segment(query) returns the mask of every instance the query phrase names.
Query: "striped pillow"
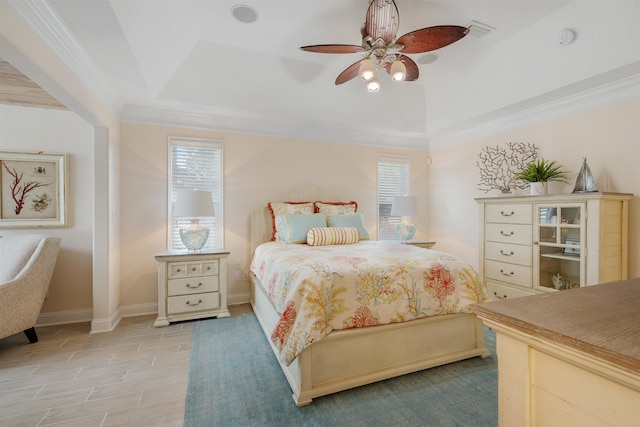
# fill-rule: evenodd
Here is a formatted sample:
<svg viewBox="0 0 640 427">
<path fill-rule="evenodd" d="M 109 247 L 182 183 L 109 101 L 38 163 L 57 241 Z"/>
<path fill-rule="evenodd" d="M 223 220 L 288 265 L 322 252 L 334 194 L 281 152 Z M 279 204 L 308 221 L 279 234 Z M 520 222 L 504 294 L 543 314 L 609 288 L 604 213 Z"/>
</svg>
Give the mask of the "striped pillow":
<svg viewBox="0 0 640 427">
<path fill-rule="evenodd" d="M 307 235 L 307 244 L 311 246 L 339 245 L 359 243 L 359 232 L 357 227 L 314 227 L 308 230 Z"/>
</svg>

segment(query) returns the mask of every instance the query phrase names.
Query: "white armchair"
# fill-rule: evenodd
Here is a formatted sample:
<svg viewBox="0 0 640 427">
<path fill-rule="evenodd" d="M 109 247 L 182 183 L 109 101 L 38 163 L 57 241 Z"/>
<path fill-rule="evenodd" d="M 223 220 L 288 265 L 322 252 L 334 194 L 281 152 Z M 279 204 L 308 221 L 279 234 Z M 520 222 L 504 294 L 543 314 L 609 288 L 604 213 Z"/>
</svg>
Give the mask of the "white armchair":
<svg viewBox="0 0 640 427">
<path fill-rule="evenodd" d="M 54 269 L 61 239 L 42 235 L 30 234 L 13 234 L 0 237 L 0 339 L 14 334 L 23 331 L 31 343 L 37 342 L 38 338 L 35 331 L 35 325 L 49 287 L 50 280 Z"/>
</svg>

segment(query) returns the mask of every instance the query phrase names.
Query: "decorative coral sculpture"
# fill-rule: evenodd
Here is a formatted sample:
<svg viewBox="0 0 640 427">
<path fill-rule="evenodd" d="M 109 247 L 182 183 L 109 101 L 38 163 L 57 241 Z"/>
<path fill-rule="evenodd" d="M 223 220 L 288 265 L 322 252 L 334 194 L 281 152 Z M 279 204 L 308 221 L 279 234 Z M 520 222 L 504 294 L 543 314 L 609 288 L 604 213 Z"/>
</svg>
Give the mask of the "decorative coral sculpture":
<svg viewBox="0 0 640 427">
<path fill-rule="evenodd" d="M 480 173 L 480 182 L 477 189 L 487 192 L 494 190 L 499 190 L 504 194 L 509 194 L 515 189 L 523 189 L 528 188 L 529 184 L 516 178 L 517 173 L 524 169 L 525 167 L 536 159 L 538 154 L 538 146 L 528 143 L 519 143 L 509 142 L 506 148 L 498 146 L 492 147 L 488 146 L 482 149 L 479 155 L 479 161 L 475 163 L 479 167 Z"/>
</svg>

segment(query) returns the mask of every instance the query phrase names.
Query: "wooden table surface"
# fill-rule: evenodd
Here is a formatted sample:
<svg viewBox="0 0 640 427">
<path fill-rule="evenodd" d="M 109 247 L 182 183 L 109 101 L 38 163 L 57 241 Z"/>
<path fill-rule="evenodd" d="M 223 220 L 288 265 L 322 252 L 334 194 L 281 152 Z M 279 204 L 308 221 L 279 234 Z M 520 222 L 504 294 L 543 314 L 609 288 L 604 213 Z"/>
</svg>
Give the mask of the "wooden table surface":
<svg viewBox="0 0 640 427">
<path fill-rule="evenodd" d="M 594 286 L 484 303 L 476 306 L 476 313 L 479 317 L 494 321 L 515 329 L 592 355 L 618 366 L 640 374 L 640 278 Z"/>
</svg>

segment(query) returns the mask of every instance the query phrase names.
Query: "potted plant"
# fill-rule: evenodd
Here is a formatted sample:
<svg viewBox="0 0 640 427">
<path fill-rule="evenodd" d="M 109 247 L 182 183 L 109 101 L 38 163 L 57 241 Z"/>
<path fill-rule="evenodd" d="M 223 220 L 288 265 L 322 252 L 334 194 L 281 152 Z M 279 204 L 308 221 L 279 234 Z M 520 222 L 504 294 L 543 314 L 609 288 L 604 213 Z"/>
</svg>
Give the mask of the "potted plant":
<svg viewBox="0 0 640 427">
<path fill-rule="evenodd" d="M 555 161 L 549 161 L 542 158 L 530 163 L 522 170 L 516 174 L 514 178 L 530 183 L 530 194 L 534 195 L 547 194 L 547 182 L 552 181 L 558 181 L 567 183 L 567 172 L 563 170 L 563 165 L 562 165 Z"/>
</svg>

